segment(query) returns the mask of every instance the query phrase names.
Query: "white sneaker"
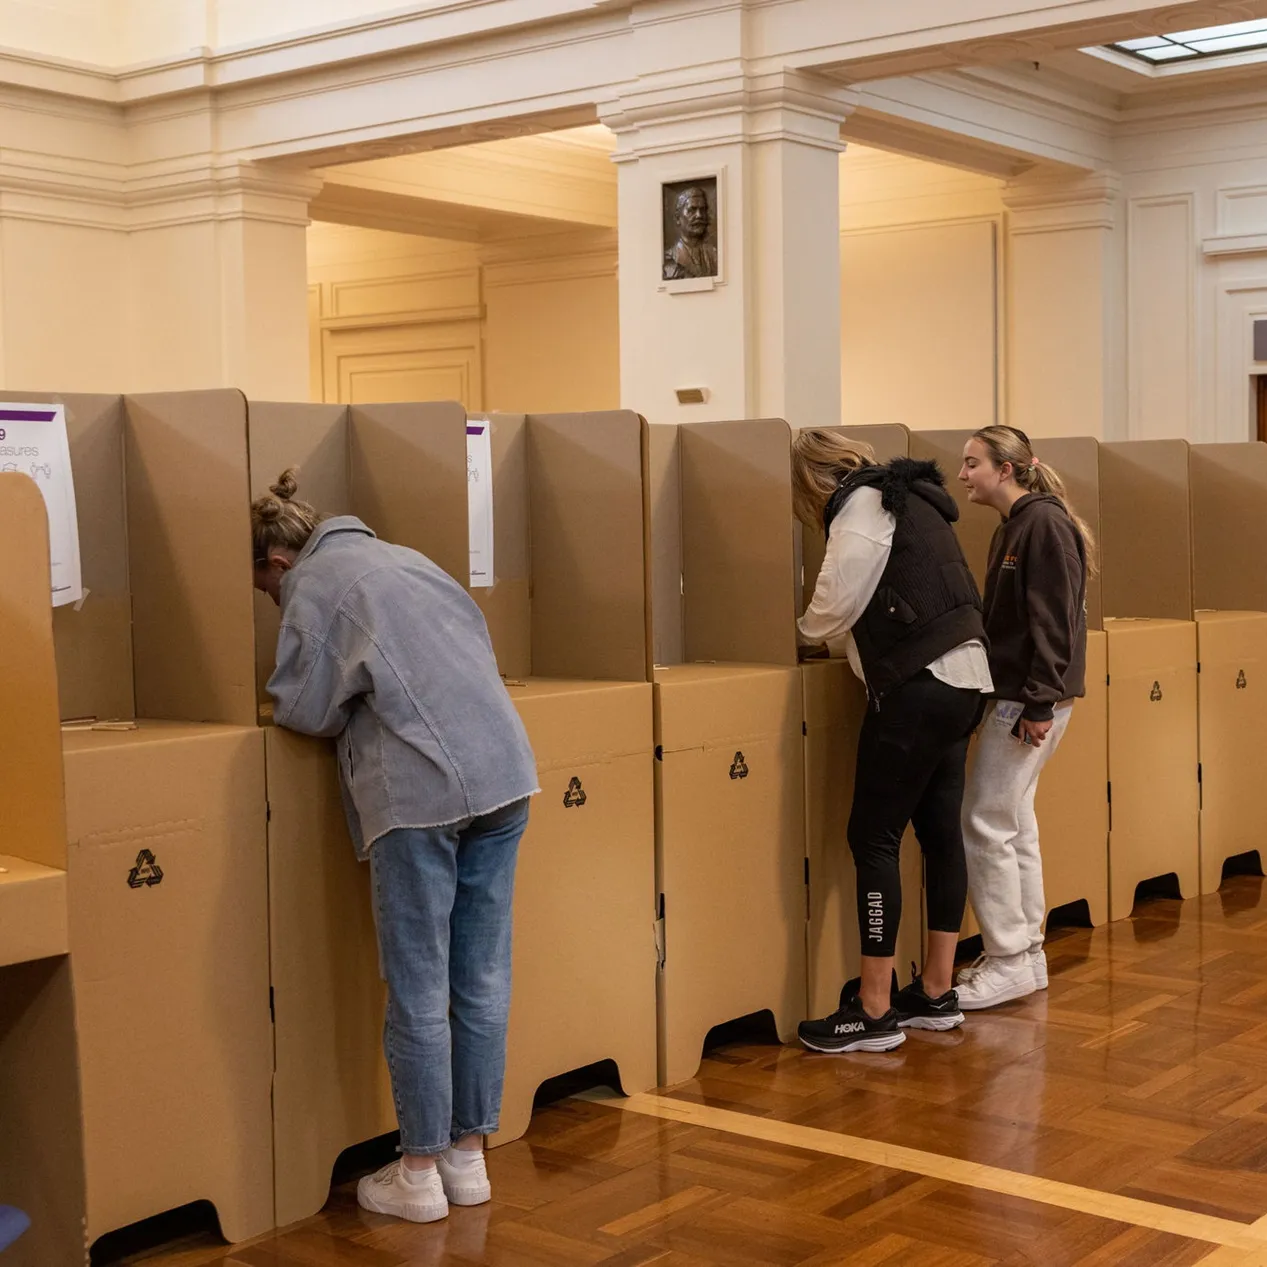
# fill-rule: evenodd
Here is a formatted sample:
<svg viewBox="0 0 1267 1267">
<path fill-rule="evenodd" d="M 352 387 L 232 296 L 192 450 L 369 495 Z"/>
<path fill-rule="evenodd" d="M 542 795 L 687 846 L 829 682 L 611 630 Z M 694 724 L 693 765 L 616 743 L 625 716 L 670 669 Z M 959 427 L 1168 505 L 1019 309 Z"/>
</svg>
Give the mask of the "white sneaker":
<svg viewBox="0 0 1267 1267">
<path fill-rule="evenodd" d="M 1006 957 L 989 957 L 968 982 L 956 986 L 961 1010 L 980 1010 L 1025 997 L 1037 989 L 1028 951 L 1017 955 Z"/>
<path fill-rule="evenodd" d="M 962 986 L 968 984 L 985 966 L 990 957 L 983 952 L 967 967 L 958 972 L 957 985 Z"/>
<path fill-rule="evenodd" d="M 1031 947 L 1027 953 L 1028 961 L 1032 970 L 1037 990 L 1042 991 L 1048 989 L 1048 968 L 1044 949 L 1041 945 L 1036 947 Z"/>
<path fill-rule="evenodd" d="M 403 1163 L 398 1160 L 384 1167 L 374 1174 L 363 1177 L 358 1183 L 357 1198 L 361 1208 L 418 1223 L 428 1223 L 444 1219 L 448 1213 L 448 1204 L 440 1174 L 435 1168 L 413 1173 L 414 1179 L 402 1173 Z"/>
<path fill-rule="evenodd" d="M 436 1166 L 443 1185 L 443 1190 L 450 1203 L 461 1206 L 473 1206 L 488 1202 L 491 1198 L 491 1187 L 487 1174 L 483 1151 L 469 1151 L 450 1148 L 436 1158 Z"/>
</svg>

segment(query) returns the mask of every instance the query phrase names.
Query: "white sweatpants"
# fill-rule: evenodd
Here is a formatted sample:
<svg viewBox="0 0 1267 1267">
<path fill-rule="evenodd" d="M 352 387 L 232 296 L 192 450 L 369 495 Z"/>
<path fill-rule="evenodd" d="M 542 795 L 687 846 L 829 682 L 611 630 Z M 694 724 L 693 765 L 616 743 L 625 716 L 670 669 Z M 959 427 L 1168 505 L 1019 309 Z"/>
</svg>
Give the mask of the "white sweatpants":
<svg viewBox="0 0 1267 1267">
<path fill-rule="evenodd" d="M 990 703 L 979 733 L 975 762 L 963 800 L 962 822 L 971 902 L 981 929 L 983 948 L 988 955 L 1011 956 L 1041 945 L 1045 905 L 1038 825 L 1033 807 L 1040 772 L 1055 750 L 1068 725 L 1072 703 L 1056 707 L 1053 723 L 1043 743 L 1035 748 L 1010 734 L 1023 708 L 1019 702 L 1000 700 Z"/>
</svg>

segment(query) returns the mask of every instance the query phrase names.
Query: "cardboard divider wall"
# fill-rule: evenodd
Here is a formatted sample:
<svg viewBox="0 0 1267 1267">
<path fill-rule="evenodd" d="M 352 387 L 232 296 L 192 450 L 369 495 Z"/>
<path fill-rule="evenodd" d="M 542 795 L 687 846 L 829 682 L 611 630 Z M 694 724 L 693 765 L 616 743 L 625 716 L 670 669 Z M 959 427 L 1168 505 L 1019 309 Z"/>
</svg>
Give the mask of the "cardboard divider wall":
<svg viewBox="0 0 1267 1267">
<path fill-rule="evenodd" d="M 263 750 L 255 732 L 254 643 L 251 607 L 245 400 L 237 391 L 211 391 L 113 399 L 66 397 L 72 464 L 82 524 L 85 601 L 56 614 L 54 632 L 66 727 L 61 737 L 69 825 L 69 939 L 83 1083 L 83 1132 L 90 1239 L 197 1198 L 214 1201 L 226 1236 L 240 1240 L 272 1227 L 269 1103 L 273 1047 L 267 1005 Z M 172 998 L 209 1004 L 197 1024 Z M 232 780 L 223 775 L 223 746 L 233 747 Z M 215 1140 L 206 1140 L 205 1121 L 217 1121 Z M 224 901 L 234 902 L 237 918 L 224 918 Z M 137 1068 L 144 1068 L 145 1093 L 138 1094 Z M 133 723 L 137 715 L 169 724 Z M 241 880 L 242 896 L 225 896 Z M 123 729 L 100 727 L 121 718 Z"/>
<path fill-rule="evenodd" d="M 1147 617 L 1190 621 L 1194 609 L 1190 497 L 1189 446 L 1185 440 L 1169 440 L 1112 442 L 1100 444 L 1101 536 L 1103 607 L 1105 617 Z"/>
<path fill-rule="evenodd" d="M 1195 610 L 1267 611 L 1267 553 L 1261 547 L 1267 536 L 1267 443 L 1257 442 L 1198 444 L 1189 446 L 1189 483 L 1192 542 L 1193 602 Z"/>
<path fill-rule="evenodd" d="M 1259 611 L 1197 611 L 1196 618 L 1198 665 L 1198 745 L 1200 765 L 1200 893 L 1217 892 L 1221 882 L 1224 863 L 1228 858 L 1253 852 L 1263 853 L 1260 792 L 1267 784 L 1267 747 L 1250 739 L 1259 723 L 1267 690 L 1267 613 Z"/>
<path fill-rule="evenodd" d="M 1109 761 L 1112 792 L 1110 844 L 1110 918 L 1128 916 L 1138 881 L 1174 872 L 1186 897 L 1197 893 L 1199 884 L 1199 789 L 1197 633 L 1191 622 L 1194 609 L 1192 490 L 1189 445 L 1184 439 L 1103 443 L 1100 447 L 1103 597 L 1109 643 Z M 1149 765 L 1161 733 L 1168 737 L 1163 751 L 1157 751 Z M 1149 850 L 1145 844 L 1155 833 L 1157 845 Z"/>
<path fill-rule="evenodd" d="M 1063 740 L 1042 771 L 1035 799 L 1035 812 L 1039 824 L 1046 908 L 1050 911 L 1084 899 L 1092 926 L 1108 920 L 1108 849 L 1110 808 L 1108 800 L 1108 658 L 1107 637 L 1103 629 L 1088 630 L 1085 697 L 1076 700 Z"/>
<path fill-rule="evenodd" d="M 145 721 L 128 733 L 72 732 L 65 736 L 70 862 L 70 938 L 81 1052 L 90 1238 L 202 1198 L 215 1203 L 224 1235 L 235 1242 L 273 1227 L 271 1131 L 272 1037 L 269 1000 L 263 737 L 257 729 Z"/>
<path fill-rule="evenodd" d="M 667 610 L 654 612 L 656 654 L 680 648 L 683 662 L 656 666 L 656 860 L 662 955 L 658 984 L 660 1082 L 667 1085 L 695 1075 L 708 1030 L 737 1017 L 768 1010 L 785 1039 L 802 1017 L 806 990 L 804 783 L 801 689 L 795 639 L 797 600 L 789 462 L 790 431 L 781 419 L 652 428 L 650 451 L 654 602 L 662 597 Z"/>
<path fill-rule="evenodd" d="M 654 1083 L 653 863 L 650 692 L 647 681 L 643 459 L 644 425 L 634 413 L 492 417 L 496 585 L 472 593 L 485 612 L 499 663 L 536 750 L 543 791 L 535 801 L 520 855 L 509 1060 L 499 1143 L 523 1132 L 540 1082 L 603 1058 L 616 1059 L 626 1091 L 644 1090 Z M 376 966 L 366 870 L 356 865 L 336 797 L 334 765 L 326 747 L 270 733 L 270 851 L 274 888 L 287 875 L 300 890 L 322 885 L 322 902 L 274 904 L 273 965 L 278 1045 L 276 1145 L 279 1220 L 315 1212 L 324 1203 L 334 1160 L 343 1148 L 392 1128 L 394 1119 L 380 1047 L 382 986 L 359 979 Z M 300 494 L 319 506 L 358 515 L 383 538 L 422 551 L 465 585 L 470 581 L 465 410 L 451 403 L 330 407 L 251 404 L 252 489 L 257 495 L 292 461 L 300 465 Z M 274 653 L 276 617 L 265 608 L 257 622 L 261 681 Z M 333 978 L 305 967 L 345 953 L 356 967 Z M 308 841 L 320 840 L 318 872 L 308 877 Z M 593 885 L 612 880 L 597 904 Z"/>
<path fill-rule="evenodd" d="M 1253 614 L 1267 612 L 1267 555 L 1261 546 L 1267 537 L 1267 443 L 1192 444 L 1189 451 L 1189 467 L 1193 560 L 1193 599 L 1198 623 L 1200 719 L 1202 892 L 1215 891 L 1221 879 L 1223 862 L 1229 857 L 1257 849 L 1258 791 L 1267 781 L 1267 747 L 1243 741 L 1257 713 L 1262 668 L 1267 649 L 1262 643 L 1267 622 Z"/>
<path fill-rule="evenodd" d="M 386 989 L 381 981 L 368 866 L 358 862 L 348 835 L 332 745 L 269 726 L 264 733 L 267 761 L 271 980 L 274 1002 L 275 1068 L 272 1111 L 275 1164 L 275 1218 L 282 1227 L 318 1212 L 328 1200 L 332 1169 L 340 1153 L 353 1144 L 390 1133 L 398 1126 L 382 1041 Z"/>
<path fill-rule="evenodd" d="M 1182 897 L 1195 896 L 1199 886 L 1197 702 L 1197 628 L 1192 621 L 1116 618 L 1105 621 L 1108 640 L 1108 744 L 1110 790 L 1109 919 L 1129 917 L 1138 885 L 1143 880 L 1175 874 Z"/>
<path fill-rule="evenodd" d="M 68 952 L 66 837 L 50 594 L 47 513 L 38 487 L 23 474 L 0 474 L 0 532 L 7 546 L 0 560 L 0 637 L 5 649 L 0 665 L 0 799 L 6 807 L 0 826 L 0 1140 L 0 1194 L 30 1215 L 32 1226 L 5 1254 L 15 1267 L 84 1263 L 83 1225 L 85 1202 L 76 1037 Z"/>
</svg>

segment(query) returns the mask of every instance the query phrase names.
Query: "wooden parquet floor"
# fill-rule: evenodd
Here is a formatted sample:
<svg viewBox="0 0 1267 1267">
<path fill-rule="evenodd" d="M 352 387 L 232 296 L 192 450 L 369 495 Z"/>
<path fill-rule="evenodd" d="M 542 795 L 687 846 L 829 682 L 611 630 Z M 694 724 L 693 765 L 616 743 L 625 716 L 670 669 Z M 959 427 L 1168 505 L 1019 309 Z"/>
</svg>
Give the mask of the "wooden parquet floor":
<svg viewBox="0 0 1267 1267">
<path fill-rule="evenodd" d="M 1214 1267 L 1267 1263 L 1267 899 L 1261 877 L 1236 877 L 1212 897 L 1142 904 L 1132 920 L 1054 935 L 1048 946 L 1051 986 L 1047 993 L 974 1017 L 950 1035 L 915 1033 L 893 1054 L 830 1057 L 748 1042 L 714 1050 L 692 1082 L 631 1101 L 565 1100 L 538 1113 L 526 1138 L 489 1154 L 495 1201 L 484 1208 L 453 1211 L 445 1223 L 420 1228 L 359 1211 L 351 1184 L 337 1188 L 322 1215 L 248 1245 L 227 1248 L 196 1239 L 121 1261 L 153 1267 L 513 1267 L 883 1267 L 907 1263 L 930 1267 L 1134 1267 L 1205 1262 Z"/>
</svg>

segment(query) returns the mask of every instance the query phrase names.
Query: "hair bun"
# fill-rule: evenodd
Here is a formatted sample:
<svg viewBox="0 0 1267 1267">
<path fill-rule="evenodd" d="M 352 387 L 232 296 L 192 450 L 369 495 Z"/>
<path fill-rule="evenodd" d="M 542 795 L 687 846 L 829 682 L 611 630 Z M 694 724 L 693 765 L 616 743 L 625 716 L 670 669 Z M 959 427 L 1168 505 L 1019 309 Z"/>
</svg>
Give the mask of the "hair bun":
<svg viewBox="0 0 1267 1267">
<path fill-rule="evenodd" d="M 293 499 L 298 490 L 297 475 L 297 468 L 289 467 L 278 478 L 277 482 L 269 487 L 274 496 L 282 501 L 289 501 Z M 281 507 L 277 506 L 277 515 L 281 514 Z"/>
<path fill-rule="evenodd" d="M 259 521 L 266 524 L 278 523 L 284 513 L 281 501 L 276 497 L 262 497 L 255 502 L 253 509 L 255 514 Z"/>
</svg>

